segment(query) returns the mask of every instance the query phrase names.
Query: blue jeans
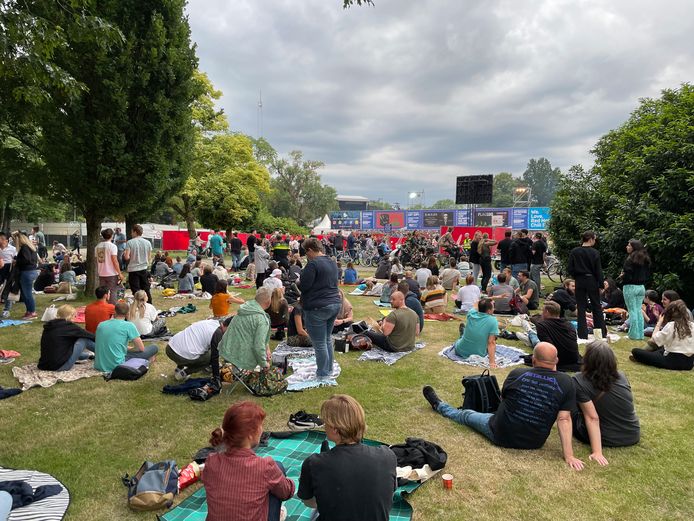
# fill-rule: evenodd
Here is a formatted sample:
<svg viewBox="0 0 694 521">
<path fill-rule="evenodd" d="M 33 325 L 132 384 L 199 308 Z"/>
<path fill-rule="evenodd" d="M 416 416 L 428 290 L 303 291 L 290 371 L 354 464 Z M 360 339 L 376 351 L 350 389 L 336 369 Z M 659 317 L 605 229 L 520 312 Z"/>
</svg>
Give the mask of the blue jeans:
<svg viewBox="0 0 694 521">
<path fill-rule="evenodd" d="M 623 293 L 629 316 L 629 330 L 628 337 L 632 340 L 640 340 L 644 339 L 644 320 L 641 308 L 645 294 L 645 287 L 642 285 L 624 284 L 623 289 Z"/>
<path fill-rule="evenodd" d="M 544 265 L 542 264 L 531 264 L 530 269 L 530 278 L 536 283 L 539 293 L 541 293 L 541 270 Z"/>
<path fill-rule="evenodd" d="M 279 521 L 280 517 L 280 513 L 282 501 L 271 493 L 270 492 L 269 498 L 268 521 Z M 284 475 L 286 476 L 286 470 L 282 463 L 275 460 L 275 462 Z"/>
<path fill-rule="evenodd" d="M 520 271 L 525 271 L 529 268 L 528 267 L 526 263 L 522 263 L 518 264 L 511 264 L 512 274 L 514 278 L 518 279 L 518 275 Z"/>
<path fill-rule="evenodd" d="M 148 359 L 154 356 L 158 353 L 158 346 L 155 344 L 146 344 L 144 351 L 128 350 L 124 359 L 128 360 L 134 358 L 144 359 Z"/>
<path fill-rule="evenodd" d="M 441 415 L 458 423 L 469 427 L 483 435 L 494 443 L 494 436 L 489 425 L 490 420 L 493 415 L 492 413 L 481 413 L 473 410 L 465 409 L 457 409 L 445 402 L 441 402 L 438 407 L 437 410 Z"/>
<path fill-rule="evenodd" d="M 334 356 L 331 336 L 335 320 L 341 308 L 341 303 L 334 303 L 322 307 L 322 308 L 310 310 L 304 309 L 305 327 L 309 334 L 315 351 L 317 366 L 317 377 L 327 377 L 333 374 L 333 362 Z"/>
<path fill-rule="evenodd" d="M 38 276 L 39 272 L 38 270 L 29 270 L 20 272 L 20 279 L 19 279 L 21 291 L 21 299 L 24 303 L 26 307 L 26 313 L 34 313 L 36 308 L 35 305 L 35 301 L 33 295 L 33 286 L 34 282 Z M 6 303 L 5 309 L 9 310 L 12 304 L 10 302 L 9 307 Z"/>
<path fill-rule="evenodd" d="M 12 496 L 8 492 L 4 491 L 0 491 L 0 521 L 6 521 L 9 517 L 13 502 Z"/>
<path fill-rule="evenodd" d="M 533 348 L 540 342 L 539 338 L 535 330 L 529 330 L 527 334 L 528 336 L 529 341 L 530 341 Z"/>
<path fill-rule="evenodd" d="M 240 265 L 241 261 L 241 256 L 240 252 L 238 253 L 231 252 L 232 262 L 232 269 L 237 270 Z"/>
<path fill-rule="evenodd" d="M 90 356 L 88 353 L 84 352 L 86 350 L 94 353 L 95 349 L 95 343 L 93 340 L 86 338 L 80 338 L 75 341 L 73 348 L 73 352 L 69 359 L 65 362 L 66 363 L 57 370 L 60 371 L 68 371 L 73 367 L 77 360 L 86 359 Z"/>
</svg>

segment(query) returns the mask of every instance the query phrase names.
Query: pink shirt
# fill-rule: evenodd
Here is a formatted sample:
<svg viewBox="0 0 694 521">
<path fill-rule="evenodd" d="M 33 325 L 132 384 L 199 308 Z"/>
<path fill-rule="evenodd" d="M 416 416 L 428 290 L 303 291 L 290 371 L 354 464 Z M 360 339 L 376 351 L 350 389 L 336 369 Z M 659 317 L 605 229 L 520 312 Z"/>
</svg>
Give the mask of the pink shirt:
<svg viewBox="0 0 694 521">
<path fill-rule="evenodd" d="M 117 256 L 117 246 L 109 241 L 103 241 L 96 246 L 95 251 L 97 261 L 98 273 L 99 277 L 111 277 L 121 274 L 114 266 L 113 263 L 112 256 Z"/>
<path fill-rule="evenodd" d="M 271 457 L 260 458 L 250 449 L 234 448 L 224 453 L 213 453 L 208 456 L 202 475 L 202 480 L 206 490 L 208 509 L 207 521 L 243 520 L 248 521 L 267 521 L 270 493 L 282 500 L 288 499 L 294 494 L 295 484 L 285 476 Z"/>
</svg>

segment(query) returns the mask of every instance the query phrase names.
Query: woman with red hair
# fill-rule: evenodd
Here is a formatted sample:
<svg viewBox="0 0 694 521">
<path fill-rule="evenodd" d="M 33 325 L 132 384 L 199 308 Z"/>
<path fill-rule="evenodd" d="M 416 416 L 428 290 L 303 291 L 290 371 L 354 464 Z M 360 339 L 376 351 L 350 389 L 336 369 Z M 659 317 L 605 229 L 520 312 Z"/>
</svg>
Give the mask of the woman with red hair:
<svg viewBox="0 0 694 521">
<path fill-rule="evenodd" d="M 262 458 L 257 456 L 252 449 L 258 445 L 262 432 L 262 425 L 266 414 L 260 406 L 251 401 L 243 401 L 231 405 L 226 411 L 221 428 L 214 429 L 209 443 L 223 451 L 208 455 L 202 475 L 202 480 L 206 490 L 208 509 L 207 521 L 217 521 L 239 519 L 250 521 L 278 521 L 280 517 L 281 502 L 290 498 L 294 493 L 295 487 L 293 482 L 284 476 L 284 469 L 270 457 Z"/>
</svg>

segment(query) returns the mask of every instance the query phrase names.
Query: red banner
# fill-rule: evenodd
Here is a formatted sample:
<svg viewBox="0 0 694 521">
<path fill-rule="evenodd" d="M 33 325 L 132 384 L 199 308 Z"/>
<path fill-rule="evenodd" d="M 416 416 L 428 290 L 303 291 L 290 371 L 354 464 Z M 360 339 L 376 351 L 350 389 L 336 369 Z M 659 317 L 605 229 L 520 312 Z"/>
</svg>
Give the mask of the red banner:
<svg viewBox="0 0 694 521">
<path fill-rule="evenodd" d="M 466 233 L 468 233 L 471 241 L 474 237 L 475 232 L 488 233 L 490 238 L 498 242 L 505 238 L 505 231 L 511 231 L 510 227 L 506 228 L 498 227 L 454 227 L 441 227 L 440 230 L 441 236 L 448 231 L 450 231 L 454 240 L 462 246 Z M 497 250 L 495 246 L 491 248 L 492 255 Z"/>
</svg>

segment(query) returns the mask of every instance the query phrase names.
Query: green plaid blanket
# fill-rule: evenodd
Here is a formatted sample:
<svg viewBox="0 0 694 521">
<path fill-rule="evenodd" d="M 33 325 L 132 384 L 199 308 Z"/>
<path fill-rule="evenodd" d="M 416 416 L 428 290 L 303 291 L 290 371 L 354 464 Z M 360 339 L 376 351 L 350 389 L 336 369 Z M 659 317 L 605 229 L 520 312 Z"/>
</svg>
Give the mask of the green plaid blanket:
<svg viewBox="0 0 694 521">
<path fill-rule="evenodd" d="M 298 482 L 303 461 L 312 454 L 320 452 L 320 446 L 326 435 L 321 431 L 307 431 L 294 433 L 289 438 L 281 439 L 270 437 L 267 447 L 259 447 L 255 452 L 260 456 L 269 456 L 283 464 L 287 472 L 287 476 L 294 481 L 298 489 Z M 205 489 L 201 487 L 189 497 L 172 510 L 158 518 L 162 521 L 205 521 L 207 514 L 207 509 Z M 393 506 L 390 513 L 390 521 L 409 521 L 412 516 L 412 508 L 404 498 L 404 494 L 409 494 L 421 485 L 417 482 L 413 482 L 395 490 Z M 287 521 L 309 521 L 312 513 L 299 499 L 294 497 L 283 503 L 288 511 Z M 364 440 L 364 444 L 375 445 L 381 445 L 381 443 L 373 440 Z"/>
</svg>

